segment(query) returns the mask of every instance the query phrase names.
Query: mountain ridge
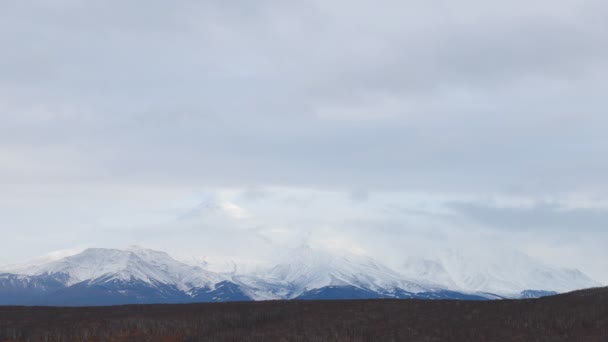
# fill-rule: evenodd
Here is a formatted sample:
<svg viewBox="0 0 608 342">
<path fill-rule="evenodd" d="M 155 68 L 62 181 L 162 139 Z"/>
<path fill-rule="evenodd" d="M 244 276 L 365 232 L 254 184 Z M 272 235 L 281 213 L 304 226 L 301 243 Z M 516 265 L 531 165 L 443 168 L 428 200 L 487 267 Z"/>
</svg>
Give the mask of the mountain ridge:
<svg viewBox="0 0 608 342">
<path fill-rule="evenodd" d="M 468 291 L 458 287 L 435 283 L 427 279 L 408 276 L 398 272 L 369 257 L 360 255 L 337 254 L 304 246 L 292 250 L 281 258 L 281 262 L 258 271 L 240 274 L 235 272 L 225 273 L 213 272 L 196 265 L 190 265 L 176 260 L 167 253 L 134 246 L 124 249 L 89 248 L 79 253 L 36 265 L 29 264 L 20 269 L 14 267 L 4 273 L 0 271 L 0 304 L 51 305 L 108 305 L 138 303 L 175 303 L 260 300 L 312 299 L 393 298 L 452 299 L 468 299 L 472 300 L 544 296 L 558 292 L 548 287 L 523 288 L 520 292 L 507 294 L 488 291 Z M 578 286 L 589 278 L 580 273 L 572 273 L 572 283 Z M 424 263 L 432 269 L 442 269 L 431 263 Z M 592 287 L 597 284 L 589 280 L 586 287 Z"/>
</svg>

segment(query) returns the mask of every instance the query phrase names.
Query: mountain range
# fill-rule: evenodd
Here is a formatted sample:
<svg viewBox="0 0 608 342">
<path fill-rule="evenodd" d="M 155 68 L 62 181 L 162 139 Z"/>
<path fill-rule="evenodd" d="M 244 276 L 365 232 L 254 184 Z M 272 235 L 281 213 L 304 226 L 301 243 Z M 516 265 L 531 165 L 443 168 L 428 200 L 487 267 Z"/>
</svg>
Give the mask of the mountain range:
<svg viewBox="0 0 608 342">
<path fill-rule="evenodd" d="M 408 259 L 400 270 L 394 270 L 367 256 L 330 252 L 303 246 L 289 251 L 274 264 L 244 272 L 214 272 L 200 265 L 194 265 L 176 260 L 166 253 L 134 246 L 126 249 L 90 248 L 77 254 L 55 258 L 43 258 L 24 264 L 6 267 L 0 272 L 0 305 L 40 305 L 69 306 L 159 303 L 216 302 L 228 301 L 392 298 L 451 299 L 484 300 L 490 299 L 539 297 L 582 288 L 594 287 L 600 285 L 579 271 L 557 268 L 545 265 L 525 256 L 505 260 L 502 264 L 477 262 L 451 250 L 433 259 Z"/>
</svg>

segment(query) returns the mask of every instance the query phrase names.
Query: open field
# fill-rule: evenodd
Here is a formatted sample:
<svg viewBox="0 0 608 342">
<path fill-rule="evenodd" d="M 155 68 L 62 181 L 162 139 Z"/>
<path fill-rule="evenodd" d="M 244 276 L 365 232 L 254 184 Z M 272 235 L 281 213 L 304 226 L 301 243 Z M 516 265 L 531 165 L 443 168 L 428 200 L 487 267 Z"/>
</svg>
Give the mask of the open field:
<svg viewBox="0 0 608 342">
<path fill-rule="evenodd" d="M 477 301 L 383 300 L 325 301 L 288 301 L 169 305 L 137 305 L 106 307 L 61 308 L 53 307 L 0 307 L 0 341 L 240 341 L 266 341 L 270 340 L 291 341 L 608 341 L 608 288 L 598 288 L 538 299 L 525 300 Z"/>
</svg>

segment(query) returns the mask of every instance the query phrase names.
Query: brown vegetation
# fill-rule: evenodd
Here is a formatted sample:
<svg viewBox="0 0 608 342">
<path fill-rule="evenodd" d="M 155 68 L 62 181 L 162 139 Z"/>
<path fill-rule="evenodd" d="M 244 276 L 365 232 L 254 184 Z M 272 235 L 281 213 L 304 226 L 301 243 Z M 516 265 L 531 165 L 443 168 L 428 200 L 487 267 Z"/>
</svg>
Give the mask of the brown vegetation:
<svg viewBox="0 0 608 342">
<path fill-rule="evenodd" d="M 281 301 L 234 303 L 163 305 L 137 305 L 108 307 L 64 308 L 40 307 L 0 307 L 0 341 L 219 341 L 501 341 L 608 341 L 608 288 L 601 288 L 575 292 L 570 294 L 530 300 L 473 301 L 384 300 L 324 301 Z"/>
</svg>

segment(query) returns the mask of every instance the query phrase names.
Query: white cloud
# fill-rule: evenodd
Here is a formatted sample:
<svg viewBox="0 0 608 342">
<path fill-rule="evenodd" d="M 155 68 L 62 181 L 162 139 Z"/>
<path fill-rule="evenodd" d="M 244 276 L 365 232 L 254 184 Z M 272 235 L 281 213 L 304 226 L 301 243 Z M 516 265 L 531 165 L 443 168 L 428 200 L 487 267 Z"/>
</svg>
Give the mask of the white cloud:
<svg viewBox="0 0 608 342">
<path fill-rule="evenodd" d="M 606 3 L 598 0 L 534 1 L 349 1 L 337 0 L 290 2 L 272 0 L 256 1 L 111 2 L 39 1 L 0 3 L 0 226 L 0 233 L 12 240 L 0 259 L 9 261 L 67 247 L 98 244 L 112 246 L 146 242 L 155 248 L 179 250 L 185 244 L 190 251 L 252 258 L 276 245 L 292 245 L 308 236 L 317 243 L 395 258 L 403 248 L 429 250 L 444 244 L 496 243 L 497 239 L 550 259 L 558 248 L 566 247 L 573 262 L 605 280 L 597 241 L 603 240 L 604 215 L 597 212 L 607 203 L 605 175 L 608 168 L 605 103 L 608 63 Z M 216 196 L 228 218 L 175 220 L 196 209 L 209 196 Z M 591 238 L 587 239 L 564 232 L 562 218 L 578 222 Z M 556 203 L 569 215 L 533 206 L 542 201 Z M 514 229 L 522 216 L 543 228 Z M 469 203 L 458 210 L 445 203 Z M 518 205 L 532 206 L 534 210 L 516 210 Z"/>
</svg>

